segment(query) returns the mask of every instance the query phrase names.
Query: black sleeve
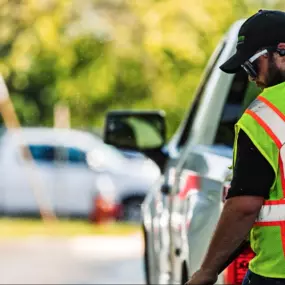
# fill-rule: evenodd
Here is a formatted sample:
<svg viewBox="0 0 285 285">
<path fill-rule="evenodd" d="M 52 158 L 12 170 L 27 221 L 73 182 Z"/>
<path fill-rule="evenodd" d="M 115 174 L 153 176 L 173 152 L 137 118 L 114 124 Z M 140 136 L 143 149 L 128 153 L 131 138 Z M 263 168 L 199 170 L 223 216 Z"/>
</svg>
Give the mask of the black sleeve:
<svg viewBox="0 0 285 285">
<path fill-rule="evenodd" d="M 275 178 L 275 174 L 273 168 L 255 146 L 243 130 L 240 130 L 237 145 L 237 157 L 235 166 L 233 170 L 233 176 L 229 190 L 226 199 L 237 196 L 248 195 L 258 196 L 262 196 L 266 199 L 270 198 L 269 197 L 269 192 Z"/>
</svg>

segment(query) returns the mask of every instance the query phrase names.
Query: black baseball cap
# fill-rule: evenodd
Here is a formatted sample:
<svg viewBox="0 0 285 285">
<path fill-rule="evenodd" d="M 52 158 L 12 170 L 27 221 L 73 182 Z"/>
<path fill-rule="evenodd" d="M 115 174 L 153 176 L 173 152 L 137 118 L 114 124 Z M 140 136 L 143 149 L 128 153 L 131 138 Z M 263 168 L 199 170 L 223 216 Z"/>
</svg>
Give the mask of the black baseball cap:
<svg viewBox="0 0 285 285">
<path fill-rule="evenodd" d="M 252 56 L 260 49 L 264 47 L 277 46 L 281 42 L 285 42 L 285 12 L 274 10 L 259 10 L 258 12 L 246 20 L 241 27 L 238 34 L 238 38 L 236 50 L 236 53 L 223 64 L 220 67 L 221 70 L 227 73 L 236 73 L 240 68 L 242 64 Z"/>
</svg>

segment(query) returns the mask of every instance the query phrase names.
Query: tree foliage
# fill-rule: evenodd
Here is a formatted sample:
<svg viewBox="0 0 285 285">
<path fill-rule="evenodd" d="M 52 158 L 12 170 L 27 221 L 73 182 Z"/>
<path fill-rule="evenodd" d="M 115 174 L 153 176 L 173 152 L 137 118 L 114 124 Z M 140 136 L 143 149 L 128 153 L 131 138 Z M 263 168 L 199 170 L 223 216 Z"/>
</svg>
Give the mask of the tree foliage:
<svg viewBox="0 0 285 285">
<path fill-rule="evenodd" d="M 5 78 L 18 114 L 23 125 L 42 125 L 51 126 L 53 122 L 53 109 L 56 103 L 63 102 L 71 108 L 72 127 L 101 127 L 107 110 L 122 108 L 164 109 L 167 113 L 169 136 L 174 131 L 189 105 L 205 65 L 219 40 L 235 20 L 248 16 L 260 8 L 272 8 L 272 2 L 243 0 L 145 0 L 141 1 L 121 0 L 73 0 L 0 0 L 0 71 Z M 273 6 L 282 9 L 283 1 L 276 1 Z"/>
</svg>

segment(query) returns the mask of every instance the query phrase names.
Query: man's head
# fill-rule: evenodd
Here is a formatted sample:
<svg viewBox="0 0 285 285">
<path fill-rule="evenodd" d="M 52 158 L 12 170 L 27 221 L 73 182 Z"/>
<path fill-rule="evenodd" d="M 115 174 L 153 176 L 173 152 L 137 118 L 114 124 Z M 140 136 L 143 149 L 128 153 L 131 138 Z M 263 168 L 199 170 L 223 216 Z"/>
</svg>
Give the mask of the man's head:
<svg viewBox="0 0 285 285">
<path fill-rule="evenodd" d="M 280 11 L 265 10 L 261 10 L 246 20 L 240 29 L 238 36 L 237 50 L 235 54 L 220 67 L 225 73 L 235 73 L 242 68 L 248 73 L 249 79 L 255 81 L 258 86 L 262 88 L 273 86 L 285 81 L 285 13 Z"/>
</svg>

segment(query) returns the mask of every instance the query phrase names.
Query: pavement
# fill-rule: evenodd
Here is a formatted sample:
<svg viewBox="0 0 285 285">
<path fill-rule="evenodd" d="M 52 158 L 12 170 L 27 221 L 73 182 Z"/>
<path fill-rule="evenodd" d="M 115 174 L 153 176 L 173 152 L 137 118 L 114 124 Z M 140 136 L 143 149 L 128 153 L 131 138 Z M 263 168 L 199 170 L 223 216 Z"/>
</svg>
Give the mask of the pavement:
<svg viewBox="0 0 285 285">
<path fill-rule="evenodd" d="M 0 284 L 144 284 L 143 263 L 143 242 L 141 233 L 124 237 L 116 236 L 98 236 L 67 238 L 33 237 L 22 240 L 18 240 L 0 241 Z"/>
</svg>

